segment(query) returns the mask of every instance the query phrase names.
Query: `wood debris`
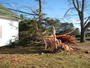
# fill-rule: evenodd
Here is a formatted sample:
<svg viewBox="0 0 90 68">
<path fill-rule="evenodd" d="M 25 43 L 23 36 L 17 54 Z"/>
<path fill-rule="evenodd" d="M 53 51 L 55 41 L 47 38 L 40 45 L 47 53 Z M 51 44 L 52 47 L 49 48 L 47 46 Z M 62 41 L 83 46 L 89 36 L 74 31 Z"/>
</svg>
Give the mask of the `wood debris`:
<svg viewBox="0 0 90 68">
<path fill-rule="evenodd" d="M 54 51 L 58 50 L 59 49 L 63 49 L 69 51 L 73 50 L 73 48 L 71 48 L 69 44 L 72 44 L 77 45 L 75 42 L 75 40 L 73 40 L 72 36 L 66 34 L 62 35 L 56 35 L 55 32 L 55 28 L 53 26 L 53 34 L 52 34 L 49 36 L 44 36 L 42 37 L 44 41 L 45 45 L 45 49 L 48 49 L 53 52 Z"/>
</svg>

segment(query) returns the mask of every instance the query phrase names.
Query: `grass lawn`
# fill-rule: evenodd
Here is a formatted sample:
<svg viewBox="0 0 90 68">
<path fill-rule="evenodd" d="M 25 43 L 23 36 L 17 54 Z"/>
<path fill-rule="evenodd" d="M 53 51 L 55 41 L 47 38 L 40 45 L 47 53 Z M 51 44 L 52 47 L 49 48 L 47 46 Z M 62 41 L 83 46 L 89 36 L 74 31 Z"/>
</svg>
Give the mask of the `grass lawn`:
<svg viewBox="0 0 90 68">
<path fill-rule="evenodd" d="M 24 47 L 18 46 L 20 47 L 11 48 L 7 48 L 3 47 L 5 48 L 0 48 L 0 68 L 90 68 L 90 53 L 84 53 L 89 50 L 81 48 L 77 48 L 80 46 L 73 47 L 74 49 L 74 50 L 69 52 L 65 51 L 63 51 L 59 53 L 49 53 L 46 49 L 45 51 L 43 46 L 34 46 Z M 90 42 L 86 43 L 79 43 L 81 47 L 84 47 L 86 44 L 86 47 L 90 45 Z"/>
<path fill-rule="evenodd" d="M 88 36 L 88 37 L 85 38 L 88 39 L 86 38 L 90 39 L 90 36 Z"/>
</svg>

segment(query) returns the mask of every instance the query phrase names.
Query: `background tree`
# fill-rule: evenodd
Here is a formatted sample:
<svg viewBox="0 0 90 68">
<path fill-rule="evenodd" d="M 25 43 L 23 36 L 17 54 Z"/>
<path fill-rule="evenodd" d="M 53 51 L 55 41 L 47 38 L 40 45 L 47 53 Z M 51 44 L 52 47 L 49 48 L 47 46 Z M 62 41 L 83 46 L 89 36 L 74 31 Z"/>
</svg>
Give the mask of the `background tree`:
<svg viewBox="0 0 90 68">
<path fill-rule="evenodd" d="M 80 42 L 85 42 L 85 32 L 89 25 L 90 25 L 90 21 L 88 21 L 90 18 L 89 16 L 86 21 L 84 21 L 85 17 L 84 18 L 85 8 L 86 0 L 69 0 L 67 1 L 71 1 L 72 5 L 73 3 L 74 8 L 78 13 L 79 18 L 81 27 L 81 38 Z"/>
<path fill-rule="evenodd" d="M 78 36 L 80 37 L 80 33 L 79 28 L 76 28 L 71 34 L 71 35 Z"/>
<path fill-rule="evenodd" d="M 43 26 L 48 30 L 49 30 L 50 33 L 52 30 L 52 28 L 54 25 L 57 33 L 60 29 L 60 23 L 61 23 L 59 19 L 55 19 L 48 17 L 43 20 L 44 22 L 43 21 Z"/>
<path fill-rule="evenodd" d="M 74 25 L 71 23 L 65 22 L 67 23 L 60 23 L 60 28 L 59 26 L 60 29 L 58 33 L 56 34 L 64 34 L 72 31 L 73 29 L 74 31 Z"/>
<path fill-rule="evenodd" d="M 19 43 L 23 45 L 25 45 L 32 44 L 34 40 L 36 43 L 37 37 L 37 32 L 36 23 L 38 23 L 38 21 L 34 20 L 37 22 L 34 23 L 33 19 L 27 18 L 29 19 L 25 19 L 24 16 L 19 23 Z M 21 16 L 22 16 L 22 15 L 21 14 Z"/>
</svg>

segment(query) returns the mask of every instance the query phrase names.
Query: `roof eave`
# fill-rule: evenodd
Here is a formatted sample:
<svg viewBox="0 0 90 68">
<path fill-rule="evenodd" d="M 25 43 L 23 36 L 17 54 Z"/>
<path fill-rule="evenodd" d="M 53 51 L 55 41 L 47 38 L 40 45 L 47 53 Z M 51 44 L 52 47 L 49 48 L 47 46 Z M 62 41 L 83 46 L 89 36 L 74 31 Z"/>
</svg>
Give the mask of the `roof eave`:
<svg viewBox="0 0 90 68">
<path fill-rule="evenodd" d="M 15 18 L 11 17 L 3 16 L 0 15 L 0 18 L 7 19 L 11 20 L 18 21 L 19 18 Z"/>
</svg>

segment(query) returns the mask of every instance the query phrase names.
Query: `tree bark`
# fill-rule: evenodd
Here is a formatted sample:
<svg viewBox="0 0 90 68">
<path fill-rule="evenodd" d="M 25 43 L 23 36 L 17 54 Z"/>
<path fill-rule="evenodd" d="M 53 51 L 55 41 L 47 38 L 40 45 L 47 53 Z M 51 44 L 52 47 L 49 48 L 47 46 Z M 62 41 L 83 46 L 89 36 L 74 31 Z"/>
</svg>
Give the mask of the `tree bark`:
<svg viewBox="0 0 90 68">
<path fill-rule="evenodd" d="M 41 0 L 39 0 L 39 21 L 38 28 L 41 29 L 41 25 L 42 17 L 42 5 Z"/>
<path fill-rule="evenodd" d="M 78 13 L 80 21 L 81 29 L 81 33 L 80 42 L 85 42 L 85 32 L 84 28 L 85 30 L 84 23 L 84 12 L 82 11 L 78 11 Z"/>
<path fill-rule="evenodd" d="M 85 42 L 85 33 L 84 28 L 85 27 L 81 26 L 81 37 L 80 42 Z M 81 25 L 83 25 L 82 23 Z"/>
</svg>

